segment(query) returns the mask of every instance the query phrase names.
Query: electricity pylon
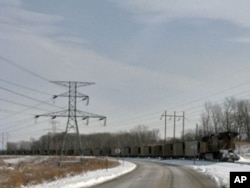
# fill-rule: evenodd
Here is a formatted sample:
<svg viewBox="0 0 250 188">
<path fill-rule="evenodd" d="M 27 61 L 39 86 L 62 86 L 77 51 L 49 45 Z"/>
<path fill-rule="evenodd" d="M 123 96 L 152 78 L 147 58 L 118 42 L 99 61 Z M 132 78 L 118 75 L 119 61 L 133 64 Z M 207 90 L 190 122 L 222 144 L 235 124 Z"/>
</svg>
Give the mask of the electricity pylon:
<svg viewBox="0 0 250 188">
<path fill-rule="evenodd" d="M 45 114 L 37 115 L 34 117 L 37 118 L 41 116 L 49 116 L 53 119 L 57 117 L 67 117 L 68 119 L 64 136 L 63 143 L 61 149 L 61 155 L 60 159 L 58 163 L 60 165 L 62 157 L 64 154 L 65 144 L 67 137 L 72 129 L 76 134 L 75 141 L 75 147 L 74 149 L 75 153 L 79 153 L 82 157 L 83 151 L 78 127 L 77 118 L 87 119 L 87 123 L 89 118 L 97 118 L 100 120 L 104 120 L 104 125 L 106 125 L 106 117 L 104 116 L 78 110 L 77 109 L 77 98 L 82 98 L 83 100 L 87 100 L 87 105 L 88 103 L 89 97 L 85 95 L 78 92 L 77 93 L 77 88 L 94 84 L 95 83 L 87 82 L 65 81 L 50 81 L 53 83 L 66 87 L 68 87 L 68 92 L 60 94 L 61 95 L 56 95 L 53 97 L 54 99 L 60 96 L 63 97 L 68 97 L 68 108 L 67 110 L 49 113 Z"/>
<path fill-rule="evenodd" d="M 182 118 L 183 122 L 182 134 L 182 138 L 184 142 L 184 130 L 185 116 L 185 112 L 183 112 L 183 115 L 176 115 L 176 113 L 174 110 L 174 115 L 167 115 L 167 111 L 165 111 L 164 114 L 162 114 L 160 119 L 162 119 L 163 116 L 165 119 L 165 129 L 164 134 L 165 132 L 164 136 L 164 140 L 166 143 L 166 129 L 167 121 L 167 117 L 174 117 L 174 127 L 173 131 L 174 129 L 173 135 L 173 139 L 175 143 L 176 138 L 175 137 L 176 121 L 176 117 L 181 118 Z"/>
</svg>

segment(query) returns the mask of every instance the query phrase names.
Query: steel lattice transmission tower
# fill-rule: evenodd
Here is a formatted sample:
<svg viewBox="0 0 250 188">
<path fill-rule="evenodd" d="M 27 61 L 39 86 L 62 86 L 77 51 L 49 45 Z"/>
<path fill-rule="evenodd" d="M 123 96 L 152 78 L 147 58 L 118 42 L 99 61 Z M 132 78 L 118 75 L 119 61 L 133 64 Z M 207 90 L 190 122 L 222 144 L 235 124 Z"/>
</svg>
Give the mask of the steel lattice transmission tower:
<svg viewBox="0 0 250 188">
<path fill-rule="evenodd" d="M 106 125 L 106 117 L 104 116 L 99 115 L 87 112 L 81 111 L 77 109 L 77 100 L 78 98 L 82 98 L 83 100 L 87 100 L 87 104 L 88 104 L 89 98 L 88 96 L 77 92 L 77 88 L 94 84 L 95 83 L 87 82 L 65 81 L 50 81 L 53 83 L 66 87 L 68 87 L 68 92 L 63 93 L 59 95 L 56 95 L 52 98 L 63 97 L 68 97 L 68 109 L 63 111 L 54 112 L 45 114 L 38 115 L 34 116 L 37 118 L 41 116 L 49 116 L 53 119 L 57 117 L 67 117 L 68 119 L 64 136 L 63 143 L 61 149 L 61 157 L 59 161 L 59 165 L 64 154 L 65 144 L 70 133 L 73 129 L 73 133 L 75 133 L 75 144 L 73 144 L 74 148 L 75 154 L 80 154 L 82 157 L 83 153 L 83 152 L 80 135 L 79 133 L 79 129 L 77 121 L 77 118 L 87 119 L 87 123 L 89 118 L 97 118 L 100 120 L 104 120 L 104 125 Z"/>
</svg>

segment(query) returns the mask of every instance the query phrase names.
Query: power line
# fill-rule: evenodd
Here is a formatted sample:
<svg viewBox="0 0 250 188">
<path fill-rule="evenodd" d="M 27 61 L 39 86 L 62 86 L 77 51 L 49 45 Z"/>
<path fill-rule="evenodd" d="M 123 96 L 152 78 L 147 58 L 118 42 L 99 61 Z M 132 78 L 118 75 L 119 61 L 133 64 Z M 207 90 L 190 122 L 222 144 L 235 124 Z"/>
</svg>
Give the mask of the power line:
<svg viewBox="0 0 250 188">
<path fill-rule="evenodd" d="M 16 113 L 18 111 L 16 111 L 5 109 L 0 108 L 0 112 L 3 113 Z"/>
<path fill-rule="evenodd" d="M 24 124 L 27 126 L 27 123 L 32 122 L 33 124 L 29 126 L 34 126 L 34 119 L 32 118 L 28 118 L 21 121 L 21 120 L 14 121 L 16 122 L 7 123 L 5 123 L 9 126 L 2 129 L 0 130 L 3 131 L 15 129 L 16 130 L 18 129 L 16 128 L 17 126 L 22 127 L 24 126 L 20 126 Z M 40 121 L 39 123 L 41 123 Z"/>
<path fill-rule="evenodd" d="M 42 104 L 47 104 L 47 105 L 59 108 L 64 109 L 64 108 L 51 104 L 46 102 L 47 101 L 42 101 L 38 99 L 25 95 L 14 91 L 0 86 L 0 90 L 1 89 L 8 92 L 15 94 L 28 99 L 31 100 L 38 102 L 40 102 Z"/>
<path fill-rule="evenodd" d="M 33 106 L 32 106 L 20 103 L 14 101 L 1 98 L 0 97 L 0 101 L 2 101 L 13 104 L 24 107 L 28 107 L 30 109 L 35 109 L 45 111 L 49 111 L 47 110 L 43 109 L 41 108 L 36 107 L 40 105 L 41 104 Z"/>
<path fill-rule="evenodd" d="M 36 107 L 42 104 L 40 102 L 39 104 L 32 106 L 30 106 L 22 104 L 16 102 L 3 99 L 0 99 L 0 100 L 4 100 L 3 101 L 18 105 L 28 107 L 28 108 L 22 110 L 17 112 L 13 112 L 13 114 L 6 116 L 0 119 L 0 120 L 4 120 L 10 118 L 11 118 L 19 114 L 25 114 L 23 113 L 32 109 L 35 109 L 45 111 L 49 111 L 44 109 L 38 108 Z"/>
<path fill-rule="evenodd" d="M 13 61 L 0 55 L 0 59 L 4 62 L 17 68 L 25 72 L 30 74 L 35 77 L 47 82 L 48 82 L 50 81 L 46 78 L 30 70 L 29 70 L 26 68 L 20 65 L 19 65 Z"/>
<path fill-rule="evenodd" d="M 156 112 L 154 113 L 150 113 L 139 116 L 135 116 L 131 118 L 122 120 L 120 121 L 114 121 L 109 123 L 109 125 L 116 125 L 122 123 L 130 122 L 134 122 L 134 121 L 136 122 L 141 120 L 139 119 L 153 119 L 149 117 L 153 116 L 158 117 L 158 114 L 161 112 Z"/>
<path fill-rule="evenodd" d="M 198 113 L 202 112 L 201 111 L 200 107 L 201 108 L 204 108 L 204 104 L 196 106 L 195 107 L 187 108 L 186 107 L 185 111 L 189 111 L 189 115 L 191 114 L 195 114 L 193 116 L 196 114 L 199 115 Z M 250 90 L 246 90 L 246 91 L 241 92 L 233 95 L 232 97 L 239 96 L 245 93 L 248 93 L 246 96 L 250 96 L 249 95 L 248 91 L 249 93 Z M 225 99 L 226 98 L 221 98 L 212 102 L 215 103 L 217 102 L 217 105 L 219 102 L 219 105 L 223 103 Z M 194 109 L 198 109 L 194 111 L 193 111 Z M 241 96 L 240 98 L 242 98 Z"/>
<path fill-rule="evenodd" d="M 209 95 L 201 97 L 197 99 L 192 100 L 183 104 L 182 104 L 175 106 L 176 108 L 182 106 L 198 102 L 199 101 L 209 98 L 213 96 L 215 96 L 226 92 L 240 87 L 250 84 L 250 81 L 249 81 L 242 83 L 238 85 L 232 86 L 234 87 L 227 88 L 217 92 L 209 94 Z"/>
<path fill-rule="evenodd" d="M 33 124 L 25 125 L 26 126 L 21 126 L 17 128 L 16 127 L 14 131 L 11 132 L 18 132 L 19 130 L 23 130 L 25 128 L 32 127 L 33 129 L 34 125 L 34 122 Z M 35 124 L 41 124 L 45 122 L 48 122 L 48 120 L 44 120 Z M 9 129 L 8 128 L 8 130 L 9 130 Z"/>
<path fill-rule="evenodd" d="M 218 92 L 212 93 L 209 95 L 205 96 L 195 99 L 192 100 L 178 105 L 172 107 L 171 109 L 175 109 L 175 108 L 191 104 L 196 103 L 203 100 L 211 97 L 214 96 L 221 94 L 234 89 L 247 85 L 250 83 L 249 81 L 242 83 L 238 85 L 236 85 L 232 87 L 222 90 Z M 155 113 L 151 113 L 140 116 L 136 116 L 128 119 L 125 119 L 121 121 L 115 121 L 108 124 L 110 125 L 114 125 L 122 123 L 126 123 L 130 122 L 139 121 L 139 119 L 144 119 L 142 118 L 148 117 L 152 115 L 158 114 L 161 112 L 153 112 Z M 201 108 L 203 104 L 202 105 L 196 106 L 195 109 L 197 108 Z M 194 108 L 188 108 L 187 110 L 191 110 Z M 236 94 L 237 95 L 243 94 L 241 93 L 243 92 Z M 222 100 L 221 98 L 220 100 Z M 184 110 L 186 111 L 186 109 Z"/>
<path fill-rule="evenodd" d="M 17 87 L 32 91 L 38 93 L 46 95 L 48 95 L 52 96 L 53 95 L 46 92 L 41 91 L 27 87 L 19 84 L 8 81 L 0 78 L 0 81 L 4 82 L 8 84 L 13 85 Z"/>
<path fill-rule="evenodd" d="M 150 114 L 140 116 L 136 116 L 131 118 L 125 119 L 121 121 L 114 121 L 111 123 L 108 124 L 112 126 L 115 125 L 120 127 L 121 126 L 126 126 L 130 124 L 131 123 L 139 122 L 143 120 L 152 119 L 153 117 L 152 115 L 157 113 L 150 113 Z M 199 98 L 195 100 L 193 100 L 189 102 L 184 103 L 181 105 L 176 106 L 183 106 L 189 104 L 196 103 L 202 100 L 203 99 L 218 95 L 220 94 L 243 86 L 249 84 L 249 82 L 245 82 L 245 83 L 239 85 L 226 89 L 223 90 L 207 96 L 205 97 Z M 204 104 L 201 105 L 198 105 L 194 107 L 191 107 L 187 108 L 188 111 L 192 111 L 187 114 L 197 114 L 202 111 L 198 108 L 203 108 L 203 106 Z M 232 96 L 237 96 L 247 93 L 245 92 L 249 92 L 249 90 L 241 92 L 240 92 L 236 94 L 232 94 Z M 221 101 L 226 98 L 224 97 L 225 98 L 221 99 L 215 101 Z M 195 112 L 191 112 L 196 108 Z M 175 108 L 173 107 L 172 107 L 173 109 Z M 186 108 L 185 110 L 186 112 Z M 158 113 L 160 112 L 156 112 Z"/>
</svg>

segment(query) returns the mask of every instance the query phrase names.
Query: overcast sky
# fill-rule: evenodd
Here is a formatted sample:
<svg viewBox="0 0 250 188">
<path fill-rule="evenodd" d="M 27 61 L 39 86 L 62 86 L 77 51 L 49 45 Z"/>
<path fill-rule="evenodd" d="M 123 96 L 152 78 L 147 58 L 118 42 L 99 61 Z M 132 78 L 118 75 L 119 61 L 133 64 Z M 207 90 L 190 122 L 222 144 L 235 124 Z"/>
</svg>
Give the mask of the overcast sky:
<svg viewBox="0 0 250 188">
<path fill-rule="evenodd" d="M 52 95 L 64 92 L 68 89 L 53 84 L 47 81 L 80 81 L 93 82 L 97 84 L 81 88 L 78 91 L 90 96 L 90 102 L 88 107 L 82 102 L 78 102 L 78 109 L 89 112 L 107 116 L 107 126 L 103 128 L 101 122 L 94 120 L 86 127 L 84 121 L 79 121 L 80 133 L 108 132 L 127 131 L 140 124 L 163 131 L 164 121 L 160 120 L 161 115 L 166 109 L 169 115 L 175 112 L 180 116 L 185 111 L 185 123 L 186 129 L 194 128 L 199 119 L 205 102 L 222 103 L 226 97 L 249 98 L 250 94 L 250 61 L 250 0 L 237 1 L 233 0 L 214 0 L 208 1 L 196 0 L 75 0 L 0 0 L 0 94 L 0 133 L 7 132 L 10 140 L 18 140 L 38 138 L 52 129 L 50 118 L 40 117 L 35 125 L 34 115 L 58 111 L 58 107 L 52 106 L 67 107 L 67 98 L 59 98 L 53 104 Z M 67 119 L 57 119 L 57 132 L 65 128 Z M 168 119 L 168 137 L 172 137 L 173 119 Z M 177 134 L 181 131 L 181 121 L 177 121 Z M 52 105 L 42 104 L 38 101 L 48 101 Z M 28 107 L 39 105 L 36 109 Z"/>
</svg>

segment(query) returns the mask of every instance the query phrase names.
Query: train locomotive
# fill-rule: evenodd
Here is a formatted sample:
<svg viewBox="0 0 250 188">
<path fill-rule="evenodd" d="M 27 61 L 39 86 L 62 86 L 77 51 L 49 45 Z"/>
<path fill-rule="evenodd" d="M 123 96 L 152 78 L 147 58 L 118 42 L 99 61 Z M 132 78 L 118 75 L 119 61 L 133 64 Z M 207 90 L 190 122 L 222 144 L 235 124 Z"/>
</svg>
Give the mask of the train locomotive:
<svg viewBox="0 0 250 188">
<path fill-rule="evenodd" d="M 200 143 L 200 154 L 202 158 L 209 160 L 217 159 L 223 161 L 233 160 L 237 160 L 239 159 L 237 155 L 234 153 L 235 147 L 235 139 L 238 134 L 239 133 L 233 132 L 222 132 L 216 135 L 212 134 L 208 136 L 202 138 L 201 142 Z"/>
</svg>

